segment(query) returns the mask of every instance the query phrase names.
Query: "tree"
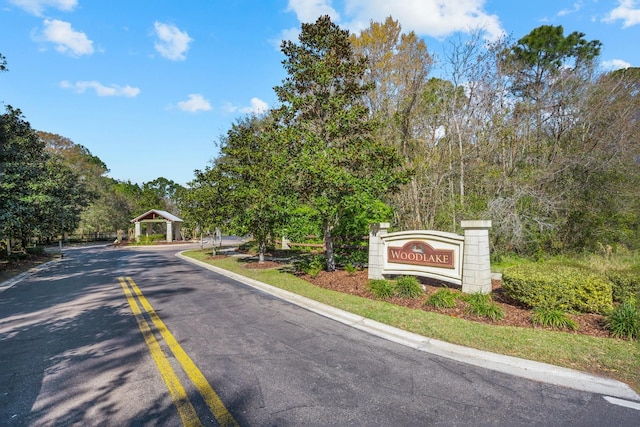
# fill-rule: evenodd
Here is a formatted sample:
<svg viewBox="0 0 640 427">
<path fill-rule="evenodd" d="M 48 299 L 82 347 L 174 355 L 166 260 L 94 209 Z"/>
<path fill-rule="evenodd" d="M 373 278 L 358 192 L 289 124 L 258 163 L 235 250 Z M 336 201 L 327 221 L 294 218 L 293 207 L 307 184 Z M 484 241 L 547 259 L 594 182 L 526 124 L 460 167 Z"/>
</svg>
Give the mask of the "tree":
<svg viewBox="0 0 640 427">
<path fill-rule="evenodd" d="M 8 106 L 6 113 L 0 116 L 0 162 L 3 166 L 0 188 L 0 236 L 8 240 L 8 250 L 10 251 L 12 238 L 19 240 L 25 249 L 28 245 L 31 237 L 51 238 L 64 233 L 73 231 L 78 224 L 80 211 L 89 203 L 89 195 L 84 181 L 61 161 L 61 157 L 46 152 L 44 143 L 23 116 L 20 110 Z"/>
<path fill-rule="evenodd" d="M 113 232 L 121 229 L 126 231 L 130 226 L 130 220 L 145 211 L 138 208 L 139 203 L 142 191 L 139 185 L 130 182 L 118 181 L 108 177 L 101 177 L 98 181 L 91 186 L 93 191 L 97 196 L 90 205 L 81 213 L 81 222 L 77 230 L 80 234 L 93 233 Z"/>
<path fill-rule="evenodd" d="M 161 209 L 179 215 L 177 203 L 177 195 L 182 187 L 174 181 L 161 177 L 160 177 L 148 182 L 143 183 L 142 188 L 142 198 L 140 201 L 139 206 L 143 213 L 151 209 Z"/>
<path fill-rule="evenodd" d="M 595 63 L 600 51 L 601 44 L 598 40 L 586 41 L 583 33 L 574 32 L 565 37 L 562 26 L 542 26 L 535 29 L 502 52 L 501 70 L 508 79 L 508 87 L 511 94 L 513 139 L 518 147 L 514 160 L 516 167 L 510 179 L 510 197 L 517 197 L 512 204 L 522 222 L 522 228 L 528 242 L 527 251 L 556 250 L 573 247 L 566 233 L 569 219 L 577 201 L 579 182 L 587 177 L 580 170 L 594 159 L 585 144 L 590 138 L 591 127 L 582 121 L 594 82 Z"/>
<path fill-rule="evenodd" d="M 514 79 L 512 89 L 517 96 L 530 99 L 536 102 L 542 101 L 546 87 L 548 87 L 562 71 L 568 69 L 576 71 L 584 67 L 590 67 L 599 55 L 602 43 L 597 40 L 588 41 L 584 39 L 585 34 L 580 32 L 573 32 L 565 37 L 563 26 L 554 26 L 544 25 L 534 29 L 527 35 L 521 38 L 504 53 L 504 65 Z"/>
<path fill-rule="evenodd" d="M 566 227 L 563 231 L 562 240 L 566 246 L 597 250 L 600 245 L 622 245 L 634 247 L 638 245 L 638 228 L 640 220 L 640 148 L 637 143 L 640 138 L 640 68 L 631 68 L 604 74 L 585 91 L 584 101 L 580 104 L 575 141 L 570 150 L 566 149 L 562 160 L 563 172 L 559 173 L 558 186 L 562 185 L 570 200 L 566 207 Z"/>
<path fill-rule="evenodd" d="M 214 164 L 203 173 L 197 171 L 197 178 L 190 184 L 191 188 L 183 198 L 182 205 L 190 218 L 194 217 L 198 224 L 207 224 L 213 226 L 224 224 L 235 232 L 242 235 L 250 233 L 258 245 L 259 251 L 259 262 L 263 262 L 267 243 L 283 225 L 286 221 L 291 199 L 285 185 L 286 177 L 282 173 L 286 160 L 285 152 L 277 148 L 270 117 L 249 116 L 238 120 L 221 140 L 219 157 L 215 160 Z"/>
<path fill-rule="evenodd" d="M 195 177 L 192 181 L 188 183 L 187 187 L 179 191 L 178 196 L 178 204 L 182 217 L 190 228 L 194 231 L 204 233 L 217 227 L 222 227 L 228 223 L 230 218 L 230 209 L 225 196 L 227 187 L 219 169 L 215 167 L 215 160 L 212 167 L 207 166 L 204 171 L 199 170 L 195 170 Z"/>
<path fill-rule="evenodd" d="M 49 155 L 45 164 L 43 179 L 39 181 L 37 189 L 39 196 L 35 201 L 35 210 L 37 214 L 33 227 L 32 235 L 48 240 L 55 237 L 74 232 L 80 221 L 81 212 L 89 205 L 92 195 L 87 189 L 86 181 L 70 168 L 60 157 Z"/>
<path fill-rule="evenodd" d="M 372 89 L 364 93 L 364 99 L 372 115 L 380 124 L 376 131 L 376 138 L 389 144 L 393 144 L 401 153 L 405 170 L 414 172 L 408 184 L 400 189 L 392 198 L 395 205 L 399 208 L 400 222 L 411 228 L 420 228 L 423 224 L 423 212 L 420 208 L 421 198 L 419 176 L 416 172 L 425 162 L 425 136 L 419 122 L 422 116 L 420 104 L 422 93 L 426 85 L 433 61 L 423 40 L 418 38 L 414 32 L 403 34 L 398 22 L 389 17 L 382 23 L 372 22 L 368 28 L 360 32 L 359 36 L 352 35 L 351 39 L 355 52 L 367 58 L 367 68 L 364 75 L 364 80 L 372 85 Z"/>
<path fill-rule="evenodd" d="M 45 151 L 60 157 L 63 162 L 86 181 L 92 188 L 97 185 L 100 177 L 109 172 L 107 165 L 98 157 L 92 154 L 89 149 L 63 136 L 57 134 L 41 131 L 37 131 L 37 135 L 44 144 Z"/>
<path fill-rule="evenodd" d="M 322 16 L 315 23 L 303 24 L 298 44 L 290 41 L 283 42 L 282 51 L 286 57 L 283 64 L 288 76 L 275 90 L 282 107 L 276 112 L 281 131 L 277 138 L 288 153 L 288 167 L 284 172 L 290 180 L 290 184 L 302 202 L 313 207 L 321 219 L 328 271 L 335 271 L 334 240 L 333 232 L 347 209 L 355 205 L 364 206 L 373 198 L 380 198 L 392 187 L 402 182 L 399 155 L 394 147 L 380 143 L 372 137 L 377 124 L 370 119 L 368 110 L 363 103 L 363 97 L 372 86 L 363 82 L 367 59 L 354 54 L 348 31 L 341 29 L 326 16 Z"/>
<path fill-rule="evenodd" d="M 43 145 L 38 139 L 30 125 L 24 118 L 20 110 L 7 105 L 6 113 L 0 116 L 0 164 L 2 164 L 2 174 L 0 184 L 0 236 L 8 240 L 8 251 L 11 251 L 11 239 L 19 239 L 25 248 L 37 218 L 35 200 L 39 196 L 36 192 L 37 184 L 44 171 Z"/>
</svg>

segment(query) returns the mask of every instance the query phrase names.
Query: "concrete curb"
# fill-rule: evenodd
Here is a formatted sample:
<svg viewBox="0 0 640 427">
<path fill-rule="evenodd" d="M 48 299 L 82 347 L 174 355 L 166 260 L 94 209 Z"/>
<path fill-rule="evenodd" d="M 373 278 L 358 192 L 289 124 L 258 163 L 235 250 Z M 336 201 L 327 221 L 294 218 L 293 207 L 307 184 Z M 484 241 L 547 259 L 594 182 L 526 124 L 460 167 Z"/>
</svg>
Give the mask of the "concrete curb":
<svg viewBox="0 0 640 427">
<path fill-rule="evenodd" d="M 181 252 L 175 255 L 184 260 L 240 282 L 334 320 L 391 341 L 422 351 L 461 362 L 532 380 L 598 394 L 636 401 L 640 401 L 640 396 L 626 384 L 619 381 L 596 376 L 579 371 L 539 362 L 479 350 L 448 343 L 409 332 L 329 306 L 293 293 L 185 256 Z"/>
<path fill-rule="evenodd" d="M 43 269 L 47 268 L 51 265 L 60 261 L 60 259 L 54 259 L 56 260 L 49 261 L 31 268 L 28 270 L 5 281 L 0 284 L 0 293 L 10 288 L 23 280 L 30 275 Z"/>
</svg>

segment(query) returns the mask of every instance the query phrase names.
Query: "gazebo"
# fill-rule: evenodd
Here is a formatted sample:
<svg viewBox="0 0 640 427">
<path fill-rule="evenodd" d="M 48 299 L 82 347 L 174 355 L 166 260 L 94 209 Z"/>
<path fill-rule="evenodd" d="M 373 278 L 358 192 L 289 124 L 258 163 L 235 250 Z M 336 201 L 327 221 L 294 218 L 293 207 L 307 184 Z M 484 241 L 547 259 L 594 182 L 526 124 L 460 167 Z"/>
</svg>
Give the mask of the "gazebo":
<svg viewBox="0 0 640 427">
<path fill-rule="evenodd" d="M 182 240 L 180 231 L 183 220 L 168 212 L 161 210 L 152 209 L 145 213 L 131 220 L 131 221 L 135 226 L 135 238 L 137 242 L 141 234 L 141 224 L 146 223 L 147 227 L 146 234 L 148 235 L 152 234 L 152 223 L 166 223 L 166 241 L 171 242 L 175 240 Z"/>
</svg>

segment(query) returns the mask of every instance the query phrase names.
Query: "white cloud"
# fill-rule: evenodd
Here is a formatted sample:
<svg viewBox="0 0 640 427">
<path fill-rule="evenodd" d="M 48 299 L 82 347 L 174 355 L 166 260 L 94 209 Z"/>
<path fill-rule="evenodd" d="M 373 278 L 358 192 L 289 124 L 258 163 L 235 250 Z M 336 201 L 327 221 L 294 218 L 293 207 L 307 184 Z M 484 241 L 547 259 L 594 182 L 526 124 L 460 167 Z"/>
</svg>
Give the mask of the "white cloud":
<svg viewBox="0 0 640 427">
<path fill-rule="evenodd" d="M 300 34 L 300 29 L 299 27 L 293 28 L 286 30 L 282 30 L 281 34 L 279 39 L 270 40 L 270 43 L 279 51 L 281 47 L 282 42 L 286 40 L 297 42 L 298 38 Z"/>
<path fill-rule="evenodd" d="M 314 23 L 321 15 L 328 15 L 333 22 L 339 22 L 340 18 L 339 14 L 331 5 L 331 0 L 289 0 L 286 12 L 294 12 L 299 22 L 304 23 Z M 289 28 L 282 31 L 278 39 L 270 40 L 271 44 L 279 51 L 283 40 L 297 41 L 300 33 L 300 27 Z"/>
<path fill-rule="evenodd" d="M 640 8 L 636 7 L 636 1 L 632 0 L 618 0 L 618 6 L 609 13 L 603 20 L 605 22 L 613 23 L 614 21 L 621 20 L 623 21 L 623 28 L 625 28 L 640 24 Z"/>
<path fill-rule="evenodd" d="M 93 41 L 89 40 L 85 33 L 74 30 L 70 23 L 54 19 L 44 19 L 44 28 L 42 34 L 44 41 L 54 43 L 56 51 L 73 56 L 90 55 L 94 52 Z"/>
<path fill-rule="evenodd" d="M 135 97 L 140 93 L 140 89 L 127 85 L 123 87 L 118 85 L 105 86 L 96 81 L 79 81 L 75 83 L 71 83 L 67 81 L 61 81 L 60 87 L 73 90 L 77 93 L 83 93 L 90 89 L 95 91 L 98 96 L 112 96 Z"/>
<path fill-rule="evenodd" d="M 250 106 L 241 108 L 240 110 L 242 113 L 253 114 L 260 114 L 265 113 L 268 109 L 268 104 L 258 98 L 253 97 L 250 101 Z"/>
<path fill-rule="evenodd" d="M 265 113 L 269 107 L 267 103 L 258 98 L 255 97 L 250 100 L 250 105 L 243 107 L 239 107 L 227 102 L 224 106 L 223 109 L 225 112 L 230 113 L 240 112 L 246 114 L 255 114 L 257 115 Z"/>
<path fill-rule="evenodd" d="M 311 23 L 316 21 L 321 15 L 329 15 L 332 21 L 339 21 L 340 16 L 336 10 L 331 5 L 331 0 L 289 0 L 288 7 L 286 11 L 289 12 L 293 11 L 301 23 Z"/>
<path fill-rule="evenodd" d="M 620 69 L 624 69 L 628 68 L 632 66 L 631 64 L 623 60 L 617 59 L 613 59 L 615 60 L 606 61 L 602 61 L 601 65 L 604 70 L 608 71 L 612 71 Z"/>
<path fill-rule="evenodd" d="M 72 11 L 77 5 L 77 0 L 10 0 L 11 3 L 21 8 L 29 13 L 37 16 L 41 16 L 46 8 L 50 7 L 67 12 Z"/>
<path fill-rule="evenodd" d="M 332 6 L 331 0 L 289 0 L 287 11 L 295 12 L 300 22 L 314 22 L 321 14 L 329 14 L 334 22 L 356 33 L 368 27 L 371 21 L 383 22 L 389 15 L 400 23 L 404 31 L 413 31 L 418 35 L 444 38 L 456 32 L 464 32 L 468 33 L 480 30 L 485 31 L 485 38 L 489 40 L 496 40 L 505 34 L 497 15 L 488 14 L 483 8 L 487 0 L 406 0 L 400 1 L 378 0 L 345 0 L 344 16 L 349 17 L 340 21 L 340 16 Z M 287 34 L 283 32 L 282 39 L 287 39 L 291 34 L 289 29 Z"/>
<path fill-rule="evenodd" d="M 157 36 L 159 40 L 154 45 L 156 50 L 165 58 L 171 60 L 185 60 L 186 58 L 185 53 L 188 51 L 190 42 L 193 41 L 186 32 L 181 31 L 174 25 L 155 22 L 154 25 L 156 38 Z"/>
<path fill-rule="evenodd" d="M 189 100 L 185 101 L 178 102 L 178 108 L 183 111 L 189 112 L 208 111 L 212 108 L 208 100 L 205 99 L 202 95 L 198 94 L 189 94 L 188 96 Z"/>
<path fill-rule="evenodd" d="M 456 32 L 472 32 L 478 30 L 484 30 L 486 39 L 495 40 L 505 34 L 497 15 L 491 15 L 484 11 L 485 0 L 460 0 L 456 1 L 444 0 L 410 0 L 391 2 L 384 0 L 346 0 L 346 11 L 353 19 L 350 26 L 353 32 L 369 27 L 370 20 L 382 22 L 390 15 L 400 23 L 404 31 L 413 31 L 417 34 L 441 38 L 447 37 Z"/>
<path fill-rule="evenodd" d="M 583 5 L 582 1 L 578 1 L 580 2 L 575 2 L 572 9 L 566 8 L 559 11 L 557 15 L 560 16 L 564 16 L 577 12 L 581 9 L 582 9 Z"/>
</svg>

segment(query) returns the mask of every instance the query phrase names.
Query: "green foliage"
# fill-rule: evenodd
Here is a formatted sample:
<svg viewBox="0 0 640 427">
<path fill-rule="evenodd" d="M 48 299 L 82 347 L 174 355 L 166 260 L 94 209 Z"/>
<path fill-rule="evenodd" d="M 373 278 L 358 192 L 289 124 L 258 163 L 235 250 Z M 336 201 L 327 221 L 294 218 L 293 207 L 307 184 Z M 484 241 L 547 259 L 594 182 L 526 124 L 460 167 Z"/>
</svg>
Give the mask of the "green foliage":
<svg viewBox="0 0 640 427">
<path fill-rule="evenodd" d="M 469 304 L 466 310 L 470 315 L 491 319 L 493 321 L 504 319 L 504 312 L 492 299 L 491 294 L 474 293 L 476 294 L 469 294 L 464 296 L 463 299 Z"/>
<path fill-rule="evenodd" d="M 325 269 L 326 265 L 326 259 L 320 255 L 315 256 L 307 256 L 300 259 L 294 262 L 294 269 L 299 273 L 303 273 L 308 275 L 313 278 L 317 277 L 320 272 Z"/>
<path fill-rule="evenodd" d="M 362 242 L 362 237 L 368 235 L 369 231 L 369 225 L 373 223 L 386 222 L 390 220 L 393 216 L 393 209 L 382 201 L 376 198 L 366 194 L 362 194 L 359 198 L 349 197 L 345 198 L 345 207 L 344 212 L 338 224 L 332 232 L 341 242 L 351 245 L 356 245 Z"/>
<path fill-rule="evenodd" d="M 613 301 L 619 303 L 634 298 L 638 298 L 640 295 L 640 269 L 636 267 L 621 270 L 615 269 L 608 270 L 606 274 L 612 285 L 613 297 Z"/>
<path fill-rule="evenodd" d="M 347 263 L 344 267 L 344 270 L 348 272 L 348 273 L 352 275 L 353 274 L 357 271 L 358 271 L 358 268 L 352 264 L 351 263 Z"/>
<path fill-rule="evenodd" d="M 141 198 L 138 202 L 138 206 L 142 213 L 152 209 L 164 210 L 170 212 L 177 212 L 177 199 L 183 188 L 182 186 L 169 179 L 163 177 L 159 177 L 151 181 L 142 184 L 142 191 Z"/>
<path fill-rule="evenodd" d="M 429 305 L 436 308 L 442 309 L 449 308 L 453 308 L 456 306 L 459 295 L 458 293 L 447 288 L 439 289 L 428 297 L 425 302 L 425 305 Z"/>
<path fill-rule="evenodd" d="M 558 309 L 539 307 L 533 309 L 531 320 L 534 325 L 558 329 L 568 329 L 574 331 L 578 329 L 577 323 L 567 316 L 567 314 L 563 311 Z"/>
<path fill-rule="evenodd" d="M 285 230 L 283 232 L 284 236 L 293 242 L 301 243 L 306 241 L 307 236 L 322 236 L 322 231 L 320 226 L 321 222 L 317 211 L 310 206 L 305 204 L 295 205 L 288 213 Z"/>
<path fill-rule="evenodd" d="M 368 284 L 370 290 L 376 299 L 388 299 L 394 295 L 394 285 L 391 281 L 383 279 L 378 279 L 376 280 L 370 280 Z"/>
<path fill-rule="evenodd" d="M 45 247 L 43 246 L 33 246 L 35 247 L 30 247 L 26 248 L 26 252 L 31 255 L 43 255 L 47 252 L 45 252 Z"/>
<path fill-rule="evenodd" d="M 577 68 L 590 64 L 600 54 L 601 42 L 597 40 L 589 41 L 584 40 L 585 33 L 575 32 L 565 36 L 563 26 L 542 25 L 534 29 L 528 34 L 520 39 L 505 53 L 504 62 L 511 67 L 518 79 L 514 88 L 516 92 L 530 98 L 535 99 L 540 90 L 540 84 L 559 72 L 563 67 Z"/>
<path fill-rule="evenodd" d="M 604 275 L 596 273 L 584 268 L 552 263 L 531 263 L 507 268 L 503 272 L 503 280 L 502 287 L 507 296 L 531 308 L 537 307 L 569 311 L 573 310 L 586 313 L 608 313 L 612 307 L 612 291 L 611 284 Z"/>
<path fill-rule="evenodd" d="M 14 239 L 20 241 L 23 248 L 27 247 L 32 236 L 49 239 L 66 232 L 72 232 L 78 224 L 81 210 L 89 203 L 90 194 L 83 179 L 55 153 L 51 154 L 45 150 L 45 144 L 24 118 L 20 110 L 7 106 L 6 113 L 0 116 L 0 238 Z"/>
<path fill-rule="evenodd" d="M 249 116 L 238 120 L 220 141 L 220 156 L 204 171 L 196 171 L 196 179 L 189 183 L 190 188 L 180 193 L 180 206 L 194 225 L 200 228 L 225 226 L 233 233 L 240 235 L 251 234 L 258 244 L 261 260 L 269 240 L 278 235 L 285 227 L 293 199 L 290 192 L 286 174 L 282 172 L 286 164 L 286 148 L 280 145 L 284 142 L 279 139 L 279 134 L 274 130 L 272 117 Z"/>
<path fill-rule="evenodd" d="M 287 185 L 301 202 L 310 206 L 317 212 L 326 248 L 327 270 L 334 271 L 336 265 L 333 249 L 334 231 L 345 216 L 354 216 L 371 206 L 372 199 L 378 198 L 400 182 L 399 168 L 400 160 L 394 148 L 372 138 L 377 123 L 371 119 L 362 99 L 372 85 L 362 83 L 367 64 L 365 58 L 355 55 L 349 39 L 349 32 L 340 28 L 327 16 L 322 16 L 314 23 L 302 24 L 299 42 L 283 41 L 281 50 L 285 56 L 283 64 L 288 77 L 275 90 L 282 107 L 275 112 L 278 125 L 278 140 L 286 153 L 286 168 L 279 172 L 288 178 Z"/>
<path fill-rule="evenodd" d="M 363 267 L 367 265 L 368 259 L 368 246 L 363 246 L 362 249 L 354 249 L 356 248 L 344 249 L 338 248 L 336 251 L 336 261 L 338 264 L 345 265 L 350 264 L 357 267 Z"/>
<path fill-rule="evenodd" d="M 424 294 L 424 290 L 418 280 L 415 276 L 402 276 L 396 279 L 394 288 L 394 292 L 396 296 L 404 298 L 415 298 L 419 297 Z"/>
<path fill-rule="evenodd" d="M 138 242 L 134 242 L 133 244 L 144 245 L 152 245 L 157 243 L 166 239 L 166 235 L 162 234 L 152 234 L 148 235 L 141 235 L 139 238 Z"/>
<path fill-rule="evenodd" d="M 640 337 L 640 315 L 638 312 L 637 301 L 630 299 L 621 304 L 617 305 L 607 318 L 607 325 L 613 336 L 618 338 L 637 339 Z"/>
</svg>

